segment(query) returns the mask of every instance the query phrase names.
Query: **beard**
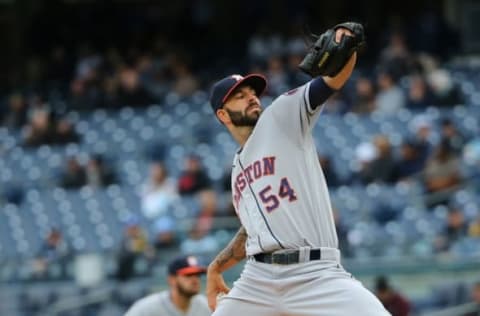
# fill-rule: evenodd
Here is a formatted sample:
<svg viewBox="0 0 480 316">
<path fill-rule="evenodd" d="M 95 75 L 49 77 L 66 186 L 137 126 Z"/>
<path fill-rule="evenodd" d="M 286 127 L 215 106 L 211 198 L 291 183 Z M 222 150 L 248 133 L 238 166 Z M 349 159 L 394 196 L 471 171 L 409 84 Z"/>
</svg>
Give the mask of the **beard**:
<svg viewBox="0 0 480 316">
<path fill-rule="evenodd" d="M 190 298 L 194 296 L 200 292 L 197 290 L 192 290 L 188 289 L 181 284 L 179 283 L 177 283 L 177 290 L 180 295 L 187 298 Z"/>
<path fill-rule="evenodd" d="M 238 127 L 247 126 L 254 127 L 256 124 L 258 120 L 261 113 L 262 112 L 256 113 L 251 113 L 250 115 L 246 113 L 248 110 L 248 107 L 245 112 L 245 113 L 244 113 L 240 111 L 233 111 L 226 109 L 226 110 L 230 117 L 233 125 L 237 126 Z"/>
</svg>

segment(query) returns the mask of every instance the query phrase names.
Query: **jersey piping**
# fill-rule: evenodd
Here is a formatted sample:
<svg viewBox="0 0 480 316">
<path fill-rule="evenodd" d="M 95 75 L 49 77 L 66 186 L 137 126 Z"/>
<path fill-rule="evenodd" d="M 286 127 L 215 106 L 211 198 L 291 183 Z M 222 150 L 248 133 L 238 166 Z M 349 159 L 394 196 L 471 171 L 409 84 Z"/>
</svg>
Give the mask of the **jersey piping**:
<svg viewBox="0 0 480 316">
<path fill-rule="evenodd" d="M 247 181 L 248 186 L 253 196 L 257 206 L 257 209 L 261 215 L 269 232 L 271 235 L 282 249 L 286 248 L 282 245 L 282 244 L 274 234 L 270 227 L 266 218 L 262 211 L 260 206 L 256 195 L 253 190 L 249 181 Z M 241 168 L 244 173 L 245 171 L 245 170 L 242 163 L 240 159 L 240 157 L 238 157 L 238 161 Z"/>
</svg>

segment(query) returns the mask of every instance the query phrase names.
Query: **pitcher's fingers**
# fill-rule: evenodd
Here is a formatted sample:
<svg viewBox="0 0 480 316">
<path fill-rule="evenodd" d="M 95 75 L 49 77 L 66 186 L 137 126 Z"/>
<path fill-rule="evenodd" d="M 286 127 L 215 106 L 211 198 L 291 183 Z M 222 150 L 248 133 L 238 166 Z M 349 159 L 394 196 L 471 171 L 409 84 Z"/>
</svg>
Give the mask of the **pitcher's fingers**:
<svg viewBox="0 0 480 316">
<path fill-rule="evenodd" d="M 340 42 L 342 37 L 345 35 L 349 36 L 353 36 L 353 33 L 349 30 L 344 28 L 340 28 L 336 30 L 335 36 L 335 40 L 338 44 Z"/>
</svg>

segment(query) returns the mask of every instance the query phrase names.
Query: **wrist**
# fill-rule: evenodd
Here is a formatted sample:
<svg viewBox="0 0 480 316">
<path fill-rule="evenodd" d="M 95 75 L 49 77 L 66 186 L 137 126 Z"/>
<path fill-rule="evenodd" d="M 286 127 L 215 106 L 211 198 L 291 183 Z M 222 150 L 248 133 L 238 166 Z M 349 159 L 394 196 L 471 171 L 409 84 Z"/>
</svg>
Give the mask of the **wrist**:
<svg viewBox="0 0 480 316">
<path fill-rule="evenodd" d="M 317 77 L 311 81 L 310 88 L 308 94 L 309 102 L 312 109 L 313 110 L 323 104 L 332 94 L 337 92 L 329 86 L 323 77 Z"/>
<path fill-rule="evenodd" d="M 221 271 L 220 266 L 217 261 L 213 260 L 208 266 L 207 269 L 207 273 L 221 273 Z"/>
</svg>

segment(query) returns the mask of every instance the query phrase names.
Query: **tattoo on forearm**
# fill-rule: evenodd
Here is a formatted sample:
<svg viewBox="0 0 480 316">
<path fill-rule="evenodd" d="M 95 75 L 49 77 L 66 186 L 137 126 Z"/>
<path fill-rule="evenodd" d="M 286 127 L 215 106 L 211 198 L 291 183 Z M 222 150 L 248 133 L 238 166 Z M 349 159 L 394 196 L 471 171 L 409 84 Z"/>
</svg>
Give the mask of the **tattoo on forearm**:
<svg viewBox="0 0 480 316">
<path fill-rule="evenodd" d="M 230 242 L 217 256 L 215 260 L 216 264 L 220 267 L 224 266 L 231 261 L 238 262 L 244 259 L 246 255 L 245 244 L 247 237 L 246 229 L 242 226 Z"/>
</svg>

